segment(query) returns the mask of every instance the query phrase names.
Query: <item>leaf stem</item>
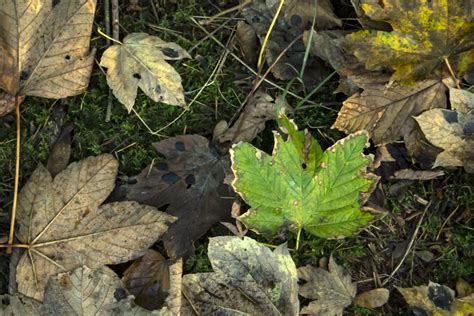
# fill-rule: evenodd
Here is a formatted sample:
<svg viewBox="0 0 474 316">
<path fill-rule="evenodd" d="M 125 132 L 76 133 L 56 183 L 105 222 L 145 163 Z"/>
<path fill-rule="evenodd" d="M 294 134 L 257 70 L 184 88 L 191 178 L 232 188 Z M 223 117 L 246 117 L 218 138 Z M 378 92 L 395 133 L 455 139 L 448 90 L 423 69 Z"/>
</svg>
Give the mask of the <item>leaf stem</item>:
<svg viewBox="0 0 474 316">
<path fill-rule="evenodd" d="M 302 230 L 302 226 L 301 225 L 298 229 L 296 240 L 295 252 L 296 251 L 298 251 L 299 247 L 300 239 Z"/>
<path fill-rule="evenodd" d="M 11 217 L 10 228 L 8 242 L 9 247 L 7 249 L 7 253 L 11 253 L 12 250 L 11 247 L 13 244 L 15 224 L 18 196 L 19 183 L 20 165 L 20 153 L 21 137 L 20 139 L 21 133 L 21 124 L 20 103 L 18 95 L 15 96 L 16 130 L 16 151 L 15 172 L 14 193 L 12 210 Z"/>
<path fill-rule="evenodd" d="M 31 245 L 27 244 L 0 244 L 0 248 L 7 248 L 7 250 L 13 248 L 27 248 L 27 249 L 31 248 Z"/>
</svg>

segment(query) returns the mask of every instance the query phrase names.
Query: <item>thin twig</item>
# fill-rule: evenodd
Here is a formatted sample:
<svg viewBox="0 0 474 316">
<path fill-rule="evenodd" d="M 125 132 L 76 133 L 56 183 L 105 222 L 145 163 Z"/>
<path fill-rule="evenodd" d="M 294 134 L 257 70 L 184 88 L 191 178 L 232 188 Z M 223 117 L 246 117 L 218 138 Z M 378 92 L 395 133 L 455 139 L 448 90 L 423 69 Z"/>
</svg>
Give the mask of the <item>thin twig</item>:
<svg viewBox="0 0 474 316">
<path fill-rule="evenodd" d="M 110 46 L 111 42 L 110 38 L 111 32 L 110 10 L 110 0 L 104 0 L 104 4 L 105 26 L 105 34 L 110 37 L 106 37 L 106 42 L 107 46 Z M 106 111 L 105 122 L 110 122 L 113 99 L 113 95 L 111 90 L 109 88 L 108 92 L 107 107 Z"/>
<path fill-rule="evenodd" d="M 382 286 L 385 286 L 393 277 L 398 271 L 403 264 L 407 257 L 414 243 L 424 217 L 431 204 L 431 201 L 425 208 L 418 222 L 414 232 L 405 252 L 402 258 L 398 264 L 392 272 L 382 284 Z"/>
<path fill-rule="evenodd" d="M 15 170 L 14 193 L 12 210 L 11 215 L 10 229 L 9 233 L 8 244 L 10 247 L 7 248 L 7 253 L 11 253 L 12 249 L 11 247 L 13 244 L 15 225 L 16 214 L 18 199 L 19 180 L 20 170 L 20 165 L 21 127 L 21 122 L 20 103 L 19 98 L 17 94 L 15 97 L 16 129 L 16 151 Z"/>
<path fill-rule="evenodd" d="M 456 76 L 453 70 L 447 57 L 443 59 L 452 77 L 455 82 L 457 88 L 460 89 L 461 89 L 460 85 L 460 81 Z"/>
</svg>

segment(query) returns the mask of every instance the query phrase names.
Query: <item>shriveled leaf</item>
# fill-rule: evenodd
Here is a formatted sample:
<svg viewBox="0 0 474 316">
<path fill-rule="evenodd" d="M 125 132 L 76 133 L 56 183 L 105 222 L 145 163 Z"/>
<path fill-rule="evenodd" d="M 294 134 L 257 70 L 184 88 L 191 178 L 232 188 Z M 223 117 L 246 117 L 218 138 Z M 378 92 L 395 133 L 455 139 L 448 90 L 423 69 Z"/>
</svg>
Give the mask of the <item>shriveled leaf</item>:
<svg viewBox="0 0 474 316">
<path fill-rule="evenodd" d="M 160 207 L 167 205 L 166 212 L 178 218 L 163 237 L 164 243 L 170 257 L 175 258 L 182 257 L 186 258 L 193 254 L 194 250 L 193 242 L 202 236 L 216 222 L 229 220 L 231 207 L 233 200 L 233 193 L 230 187 L 222 182 L 230 164 L 228 156 L 221 156 L 207 139 L 198 135 L 186 135 L 167 139 L 154 144 L 156 150 L 167 158 L 159 162 L 152 168 L 147 167 L 136 177 L 137 183 L 129 186 L 127 198 L 145 204 Z"/>
<path fill-rule="evenodd" d="M 329 271 L 319 268 L 313 267 L 309 265 L 298 268 L 298 278 L 306 282 L 300 285 L 299 294 L 304 297 L 313 300 L 310 304 L 302 309 L 301 314 L 317 315 L 321 316 L 326 315 L 337 315 L 342 314 L 344 308 L 351 304 L 356 295 L 357 289 L 356 284 L 351 282 L 351 276 L 344 273 L 342 267 L 337 265 L 331 255 L 328 267 Z"/>
<path fill-rule="evenodd" d="M 363 30 L 347 36 L 346 41 L 346 49 L 354 54 L 370 70 L 378 70 L 384 67 L 390 67 L 395 71 L 392 78 L 405 84 L 432 77 L 440 72 L 449 73 L 444 60 L 446 57 L 461 74 L 466 72 L 473 62 L 474 23 L 473 18 L 473 5 L 471 0 L 458 0 L 454 1 L 440 0 L 427 1 L 423 0 L 387 0 L 379 1 L 366 0 L 360 1 L 363 12 L 375 21 L 382 21 L 389 22 L 393 28 L 392 32 Z"/>
<path fill-rule="evenodd" d="M 197 274 L 188 274 L 183 277 L 183 289 L 184 299 L 188 299 L 190 305 L 203 315 L 288 315 L 299 315 L 299 309 L 297 275 L 296 267 L 285 245 L 278 246 L 272 253 L 267 247 L 245 236 L 243 240 L 237 237 L 225 236 L 210 238 L 208 253 L 214 272 Z"/>
<path fill-rule="evenodd" d="M 429 282 L 428 286 L 417 286 L 410 288 L 397 288 L 398 290 L 403 296 L 406 302 L 414 309 L 420 310 L 429 315 L 469 315 L 474 313 L 474 296 L 470 296 L 462 298 L 455 298 L 455 294 L 453 290 L 446 286 L 431 282 Z"/>
<path fill-rule="evenodd" d="M 122 45 L 113 45 L 106 50 L 101 58 L 100 65 L 107 68 L 107 81 L 117 99 L 126 107 L 130 113 L 134 105 L 137 94 L 138 86 L 149 97 L 156 102 L 161 102 L 173 105 L 185 106 L 184 94 L 180 76 L 172 66 L 165 61 L 168 60 L 179 60 L 185 58 L 191 58 L 189 54 L 177 44 L 166 42 L 155 36 L 152 36 L 145 33 L 133 33 L 125 37 Z"/>
<path fill-rule="evenodd" d="M 363 152 L 369 138 L 365 132 L 355 133 L 339 141 L 324 152 L 308 131 L 298 131 L 291 121 L 282 115 L 281 124 L 289 132 L 286 142 L 281 134 L 274 133 L 275 143 L 272 157 L 247 143 L 241 143 L 234 145 L 231 151 L 232 167 L 235 177 L 232 185 L 252 209 L 238 218 L 250 228 L 264 234 L 273 235 L 281 228 L 296 231 L 303 229 L 314 235 L 327 238 L 350 235 L 372 219 L 371 215 L 360 210 L 360 194 L 372 191 L 375 176 L 366 172 L 366 167 L 370 164 L 372 156 L 364 156 Z"/>
<path fill-rule="evenodd" d="M 150 310 L 157 309 L 162 306 L 167 295 L 170 284 L 168 263 L 164 257 L 158 252 L 154 250 L 148 249 L 145 253 L 145 255 L 134 262 L 124 273 L 122 280 L 129 292 L 135 296 L 135 303 Z"/>
<path fill-rule="evenodd" d="M 381 288 L 377 288 L 357 295 L 354 300 L 354 304 L 367 308 L 377 308 L 382 306 L 388 301 L 390 293 L 389 289 Z"/>
<path fill-rule="evenodd" d="M 340 26 L 341 22 L 332 12 L 332 6 L 329 0 L 319 0 L 317 10 L 314 6 L 314 0 L 285 0 L 282 12 L 279 16 L 265 47 L 265 60 L 267 65 L 271 65 L 275 61 L 282 51 L 288 47 L 290 43 L 303 33 L 311 24 L 313 19 L 313 15 L 317 12 L 316 21 L 316 26 L 324 28 Z M 256 0 L 242 10 L 242 15 L 246 20 L 254 29 L 261 43 L 263 42 L 278 7 L 279 3 L 274 1 Z M 299 38 L 287 51 L 271 70 L 275 77 L 282 80 L 290 80 L 295 77 L 302 67 L 305 54 L 304 42 Z M 307 60 L 305 75 L 303 79 L 307 86 L 313 86 L 325 79 L 331 73 L 321 60 L 310 56 Z"/>
<path fill-rule="evenodd" d="M 445 175 L 444 171 L 440 170 L 431 171 L 429 170 L 419 170 L 407 169 L 403 169 L 395 172 L 392 178 L 394 179 L 413 180 L 431 180 Z"/>
<path fill-rule="evenodd" d="M 361 93 L 358 93 L 352 96 L 345 101 L 336 121 L 332 127 L 350 133 L 362 130 L 367 130 L 375 144 L 389 143 L 395 141 L 411 132 L 415 126 L 415 122 L 412 117 L 420 114 L 426 110 L 436 108 L 445 108 L 447 104 L 447 100 L 445 95 L 446 87 L 443 82 L 436 80 L 427 80 L 418 82 L 413 86 L 406 87 L 395 83 L 387 87 L 385 84 L 377 83 L 367 83 L 363 80 L 359 79 L 357 84 L 365 90 Z"/>
<path fill-rule="evenodd" d="M 450 89 L 451 100 L 454 93 L 454 101 L 451 102 L 452 106 L 457 111 L 440 109 L 434 109 L 425 112 L 415 118 L 423 133 L 430 143 L 444 150 L 437 156 L 433 167 L 442 166 L 446 167 L 463 166 L 467 172 L 474 173 L 474 94 L 467 92 L 460 92 L 456 89 Z M 460 102 L 456 103 L 461 97 L 461 95 L 466 98 L 465 103 Z"/>
<path fill-rule="evenodd" d="M 16 276 L 19 292 L 39 300 L 43 300 L 44 286 L 50 276 L 85 265 L 94 269 L 105 264 L 115 264 L 128 261 L 142 255 L 146 249 L 166 231 L 169 223 L 174 221 L 173 217 L 161 212 L 150 206 L 144 206 L 134 202 L 119 202 L 101 205 L 113 188 L 117 172 L 118 162 L 109 154 L 90 158 L 72 164 L 53 179 L 50 173 L 40 164 L 23 188 L 19 196 L 17 219 L 20 226 L 16 236 L 22 243 L 31 245 L 21 258 L 16 270 Z"/>
<path fill-rule="evenodd" d="M 258 50 L 257 41 L 257 35 L 254 28 L 248 24 L 244 21 L 238 21 L 236 31 L 236 36 L 240 47 L 242 51 L 244 61 L 251 67 L 256 67 L 257 61 Z"/>
<path fill-rule="evenodd" d="M 0 27 L 2 34 L 0 41 L 0 87 L 12 95 L 27 95 L 58 99 L 79 94 L 87 87 L 94 60 L 94 51 L 90 52 L 90 39 L 96 4 L 96 0 L 20 0 L 16 1 L 0 0 Z"/>
<path fill-rule="evenodd" d="M 0 316 L 31 315 L 40 315 L 41 304 L 40 302 L 31 298 L 20 295 L 11 295 L 5 294 L 0 296 Z"/>
<path fill-rule="evenodd" d="M 220 142 L 232 141 L 232 143 L 237 143 L 241 141 L 246 142 L 251 142 L 257 135 L 260 132 L 265 128 L 265 123 L 270 120 L 277 118 L 279 112 L 285 113 L 285 114 L 291 111 L 291 109 L 284 99 L 278 97 L 275 101 L 270 95 L 260 92 L 250 99 L 241 115 L 238 119 L 219 139 Z"/>
</svg>

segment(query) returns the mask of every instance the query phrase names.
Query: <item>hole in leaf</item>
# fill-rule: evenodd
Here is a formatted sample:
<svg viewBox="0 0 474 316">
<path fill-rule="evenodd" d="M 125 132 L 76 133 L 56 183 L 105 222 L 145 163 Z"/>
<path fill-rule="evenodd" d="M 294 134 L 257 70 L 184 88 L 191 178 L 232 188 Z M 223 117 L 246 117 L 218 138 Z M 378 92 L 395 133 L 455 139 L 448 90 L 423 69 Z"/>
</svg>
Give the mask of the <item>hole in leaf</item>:
<svg viewBox="0 0 474 316">
<path fill-rule="evenodd" d="M 127 293 L 126 293 L 125 289 L 121 288 L 119 288 L 115 290 L 114 295 L 114 296 L 117 301 L 121 301 L 121 300 L 126 298 L 127 297 Z"/>
<path fill-rule="evenodd" d="M 61 1 L 62 0 L 53 0 L 52 4 L 53 8 L 57 6 Z"/>
<path fill-rule="evenodd" d="M 134 73 L 133 76 L 134 78 L 139 80 L 140 78 L 141 80 L 141 75 L 137 73 Z"/>
<path fill-rule="evenodd" d="M 65 58 L 66 60 L 70 60 L 71 58 L 71 56 L 70 55 L 66 55 Z"/>
<path fill-rule="evenodd" d="M 165 48 L 161 50 L 164 55 L 171 58 L 175 58 L 179 57 L 179 53 L 174 50 L 175 49 L 170 48 L 166 47 L 168 48 Z"/>
<path fill-rule="evenodd" d="M 22 72 L 21 70 L 20 79 L 20 80 L 24 81 L 25 80 L 29 77 L 30 74 L 28 70 L 23 70 Z"/>
<path fill-rule="evenodd" d="M 176 150 L 181 151 L 183 151 L 184 152 L 186 148 L 185 147 L 184 143 L 180 141 L 179 141 L 175 143 L 175 146 Z"/>
<path fill-rule="evenodd" d="M 187 184 L 186 189 L 192 188 L 190 187 L 196 183 L 194 175 L 191 174 L 187 176 L 185 180 L 186 186 Z"/>
<path fill-rule="evenodd" d="M 302 165 L 301 165 L 303 169 L 306 169 L 307 167 L 306 163 L 302 163 Z"/>
</svg>

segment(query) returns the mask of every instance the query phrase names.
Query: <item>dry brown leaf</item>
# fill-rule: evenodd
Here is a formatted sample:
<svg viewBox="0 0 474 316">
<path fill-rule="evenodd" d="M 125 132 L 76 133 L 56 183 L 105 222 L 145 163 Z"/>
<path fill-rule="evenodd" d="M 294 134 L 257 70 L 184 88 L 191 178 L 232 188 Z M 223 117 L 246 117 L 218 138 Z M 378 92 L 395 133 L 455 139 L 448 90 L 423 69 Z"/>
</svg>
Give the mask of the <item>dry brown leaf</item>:
<svg viewBox="0 0 474 316">
<path fill-rule="evenodd" d="M 336 121 L 332 127 L 350 133 L 360 130 L 367 130 L 375 144 L 389 143 L 395 141 L 411 132 L 416 125 L 413 117 L 429 109 L 446 107 L 447 101 L 445 93 L 447 89 L 443 82 L 436 80 L 426 80 L 417 82 L 414 86 L 404 86 L 394 83 L 388 86 L 379 83 L 363 82 L 360 77 L 357 84 L 365 90 L 361 93 L 358 93 L 352 96 L 345 101 Z"/>
<path fill-rule="evenodd" d="M 41 303 L 31 298 L 20 295 L 11 295 L 5 294 L 0 296 L 0 316 L 12 316 L 33 315 L 39 315 L 41 308 Z"/>
<path fill-rule="evenodd" d="M 162 306 L 168 293 L 170 285 L 169 270 L 168 262 L 166 260 L 160 253 L 152 249 L 148 249 L 143 257 L 136 260 L 124 273 L 122 280 L 129 292 L 135 296 L 135 303 L 150 310 L 157 309 Z"/>
<path fill-rule="evenodd" d="M 275 101 L 271 96 L 266 93 L 261 92 L 257 92 L 248 102 L 243 112 L 234 124 L 219 138 L 219 142 L 223 142 L 232 141 L 232 143 L 245 142 L 251 142 L 256 136 L 260 132 L 265 128 L 265 124 L 267 121 L 276 119 L 279 112 L 286 114 L 291 111 L 291 109 L 284 99 L 277 97 Z"/>
<path fill-rule="evenodd" d="M 1 91 L 0 92 L 0 117 L 1 117 L 15 110 L 15 97 L 5 92 Z M 23 102 L 24 98 L 23 96 L 20 96 L 18 102 L 21 104 Z"/>
<path fill-rule="evenodd" d="M 126 107 L 130 113 L 134 105 L 137 94 L 138 86 L 149 97 L 156 102 L 161 102 L 173 105 L 181 106 L 185 106 L 184 94 L 180 76 L 172 66 L 165 61 L 168 60 L 180 60 L 184 58 L 190 58 L 189 54 L 177 44 L 166 42 L 155 36 L 152 36 L 145 33 L 133 33 L 124 38 L 122 45 L 113 45 L 106 50 L 101 58 L 100 65 L 107 68 L 107 81 L 117 99 Z"/>
<path fill-rule="evenodd" d="M 165 301 L 166 307 L 163 307 L 171 311 L 173 315 L 181 315 L 182 297 L 182 289 L 183 267 L 183 258 L 179 258 L 177 261 L 170 265 L 169 269 L 170 285 L 169 294 Z"/>
<path fill-rule="evenodd" d="M 50 152 L 46 166 L 46 168 L 51 174 L 53 178 L 62 171 L 67 168 L 70 159 L 71 151 L 71 144 L 72 138 L 71 134 L 74 129 L 74 125 L 67 125 L 63 127 Z"/>
<path fill-rule="evenodd" d="M 377 288 L 357 295 L 354 300 L 354 304 L 367 308 L 377 308 L 382 306 L 388 301 L 390 293 L 389 289 L 381 288 Z"/>
<path fill-rule="evenodd" d="M 257 45 L 257 35 L 254 29 L 250 25 L 243 21 L 238 21 L 236 31 L 236 36 L 240 47 L 242 51 L 244 61 L 251 67 L 255 67 L 257 63 L 258 46 Z"/>
<path fill-rule="evenodd" d="M 344 39 L 344 33 L 341 31 L 332 30 L 330 31 L 318 31 L 320 32 L 312 31 L 314 33 L 311 35 L 310 31 L 305 31 L 303 36 L 303 40 L 306 48 L 310 45 L 310 53 L 315 56 L 319 57 L 329 64 L 336 70 L 339 70 L 346 61 L 344 54 L 341 47 L 342 40 Z M 309 38 L 312 37 L 311 42 L 309 44 Z"/>
<path fill-rule="evenodd" d="M 407 169 L 403 169 L 395 172 L 392 178 L 393 179 L 414 180 L 430 180 L 435 179 L 439 177 L 444 176 L 444 171 L 440 170 L 430 171 L 432 170 L 419 170 Z"/>
<path fill-rule="evenodd" d="M 312 23 L 314 14 L 316 11 L 316 24 L 318 28 L 342 27 L 342 22 L 334 13 L 332 4 L 330 0 L 319 0 L 316 2 L 313 0 L 289 0 L 284 2 L 284 14 L 285 20 L 293 26 L 299 27 L 303 30 Z M 315 3 L 317 3 L 317 8 L 315 8 Z"/>
<path fill-rule="evenodd" d="M 307 282 L 300 285 L 299 294 L 304 297 L 313 300 L 310 304 L 301 310 L 301 314 L 332 316 L 342 314 L 344 308 L 350 305 L 355 297 L 357 291 L 356 284 L 351 282 L 351 276 L 344 273 L 342 267 L 336 264 L 331 255 L 329 262 L 329 271 L 319 268 L 313 267 L 309 265 L 298 268 L 298 278 Z"/>
<path fill-rule="evenodd" d="M 20 0 L 16 1 L 0 0 L 0 27 L 2 34 L 0 43 L 0 87 L 12 95 L 27 95 L 58 99 L 79 94 L 87 87 L 94 60 L 94 51 L 90 51 L 90 37 L 96 4 L 96 0 L 63 0 L 59 1 L 45 0 Z"/>
<path fill-rule="evenodd" d="M 16 270 L 16 276 L 19 292 L 39 300 L 43 300 L 44 286 L 50 276 L 85 265 L 94 268 L 107 264 L 117 264 L 141 256 L 146 249 L 167 230 L 167 226 L 174 218 L 151 207 L 128 201 L 107 204 L 100 206 L 113 189 L 117 173 L 118 163 L 111 155 L 106 154 L 96 157 L 90 157 L 70 165 L 53 179 L 50 173 L 40 164 L 23 188 L 19 196 L 17 219 L 20 227 L 17 233 L 17 237 L 21 243 L 30 245 L 21 258 Z"/>
</svg>

